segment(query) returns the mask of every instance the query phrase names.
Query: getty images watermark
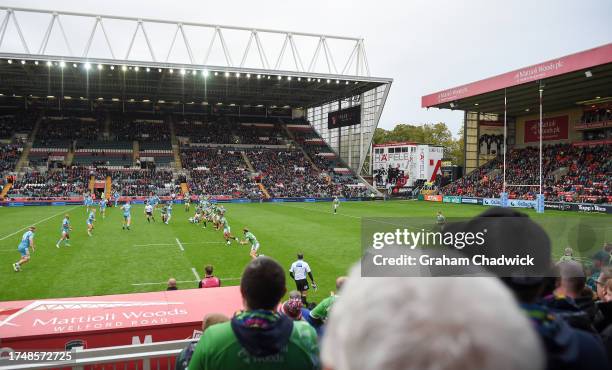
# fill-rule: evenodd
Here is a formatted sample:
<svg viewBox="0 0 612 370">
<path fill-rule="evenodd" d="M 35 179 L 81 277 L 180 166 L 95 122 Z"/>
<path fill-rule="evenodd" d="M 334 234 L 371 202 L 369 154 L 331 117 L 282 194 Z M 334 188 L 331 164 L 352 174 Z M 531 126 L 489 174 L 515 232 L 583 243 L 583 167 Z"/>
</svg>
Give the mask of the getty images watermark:
<svg viewBox="0 0 612 370">
<path fill-rule="evenodd" d="M 585 227 L 584 222 L 578 218 L 552 216 L 539 219 L 537 223 L 526 217 L 479 217 L 471 219 L 446 219 L 442 221 L 435 218 L 362 218 L 362 276 L 467 276 L 487 274 L 495 274 L 499 276 L 548 276 L 552 273 L 551 262 L 559 258 L 554 253 L 572 245 L 576 245 L 576 255 L 592 255 L 605 241 L 598 238 L 593 232 L 599 228 L 610 228 L 603 220 Z"/>
</svg>

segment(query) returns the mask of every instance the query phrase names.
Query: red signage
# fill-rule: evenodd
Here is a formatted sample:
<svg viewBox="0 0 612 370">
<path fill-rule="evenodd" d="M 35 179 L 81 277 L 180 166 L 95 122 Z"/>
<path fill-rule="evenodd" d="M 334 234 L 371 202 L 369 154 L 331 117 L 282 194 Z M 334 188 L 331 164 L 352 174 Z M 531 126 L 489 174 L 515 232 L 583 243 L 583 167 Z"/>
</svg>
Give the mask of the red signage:
<svg viewBox="0 0 612 370">
<path fill-rule="evenodd" d="M 222 313 L 230 316 L 236 311 L 242 308 L 242 301 L 238 285 L 224 288 L 198 289 L 90 297 L 0 302 L 0 335 L 2 346 L 18 350 L 30 349 L 63 350 L 72 343 L 79 343 L 86 348 L 93 348 L 134 344 L 147 338 L 153 342 L 184 339 L 189 339 L 201 328 L 203 316 L 208 313 Z"/>
<path fill-rule="evenodd" d="M 422 97 L 422 107 L 431 107 L 440 104 L 478 95 L 505 88 L 539 80 L 609 63 L 612 63 L 612 43 L 602 46 L 538 64 L 492 77 L 468 84 L 445 90 Z"/>
<path fill-rule="evenodd" d="M 568 116 L 559 116 L 557 117 L 552 117 L 543 119 L 542 124 L 542 140 L 544 141 L 563 140 L 568 138 L 568 131 L 569 123 Z M 524 141 L 525 143 L 532 142 L 539 142 L 540 138 L 539 125 L 539 119 L 537 120 L 530 120 L 525 122 Z"/>
</svg>

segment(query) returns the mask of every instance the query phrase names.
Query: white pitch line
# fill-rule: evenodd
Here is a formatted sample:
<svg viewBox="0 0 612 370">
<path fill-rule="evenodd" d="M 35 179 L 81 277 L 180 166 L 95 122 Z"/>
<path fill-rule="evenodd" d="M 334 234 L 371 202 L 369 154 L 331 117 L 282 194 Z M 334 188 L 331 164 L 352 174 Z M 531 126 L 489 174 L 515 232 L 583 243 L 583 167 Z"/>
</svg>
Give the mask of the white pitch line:
<svg viewBox="0 0 612 370">
<path fill-rule="evenodd" d="M 198 281 L 201 280 L 201 279 L 197 271 L 193 266 L 191 269 L 194 275 Z"/>
<path fill-rule="evenodd" d="M 150 282 L 138 283 L 134 283 L 130 284 L 133 286 L 137 286 L 158 285 L 162 285 L 167 284 L 167 280 L 166 282 Z M 230 281 L 241 280 L 241 278 L 239 277 L 233 277 L 231 278 L 218 278 L 222 281 L 220 282 L 226 281 Z M 199 280 L 189 280 L 177 281 L 177 283 L 192 283 L 201 281 L 201 279 L 197 279 Z"/>
<path fill-rule="evenodd" d="M 24 227 L 20 229 L 15 232 L 0 238 L 0 241 L 4 240 L 22 231 L 27 229 L 28 227 L 37 225 L 50 219 L 58 216 L 74 209 L 78 207 L 80 207 L 80 205 L 78 205 L 73 207 L 48 217 L 37 222 Z"/>
<path fill-rule="evenodd" d="M 184 247 L 183 246 L 178 238 L 175 239 L 181 251 L 184 251 Z"/>
<path fill-rule="evenodd" d="M 137 247 L 155 246 L 174 246 L 177 244 L 173 243 L 154 243 L 152 244 L 137 244 L 132 246 Z"/>
</svg>

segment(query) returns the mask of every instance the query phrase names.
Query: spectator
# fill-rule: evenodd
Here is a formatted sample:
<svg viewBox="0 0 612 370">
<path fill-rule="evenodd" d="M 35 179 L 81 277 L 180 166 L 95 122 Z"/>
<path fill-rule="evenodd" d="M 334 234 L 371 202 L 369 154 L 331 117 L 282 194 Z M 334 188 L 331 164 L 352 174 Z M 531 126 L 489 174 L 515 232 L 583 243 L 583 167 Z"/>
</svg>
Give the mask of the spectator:
<svg viewBox="0 0 612 370">
<path fill-rule="evenodd" d="M 592 274 L 587 281 L 590 288 L 596 291 L 597 289 L 596 283 L 602 270 L 606 267 L 610 265 L 610 254 L 600 249 L 592 258 L 593 263 L 592 268 Z"/>
<path fill-rule="evenodd" d="M 205 267 L 205 276 L 199 283 L 198 288 L 212 288 L 219 287 L 221 286 L 221 282 L 219 278 L 213 275 L 213 267 L 212 265 L 208 265 L 206 266 Z"/>
<path fill-rule="evenodd" d="M 195 348 L 197 344 L 197 341 L 193 341 L 189 343 L 185 349 L 183 349 L 177 358 L 175 365 L 175 370 L 186 370 L 193 355 Z M 215 325 L 229 321 L 229 317 L 223 314 L 217 313 L 213 313 L 209 314 L 205 314 L 202 325 L 202 335 L 210 327 Z"/>
<path fill-rule="evenodd" d="M 189 365 L 189 370 L 210 369 L 220 370 L 265 369 L 286 369 L 297 370 L 318 368 L 318 347 L 314 329 L 304 322 L 291 320 L 285 316 L 277 313 L 275 309 L 286 290 L 284 269 L 275 261 L 267 257 L 260 257 L 251 261 L 244 270 L 241 280 L 240 288 L 246 310 L 236 314 L 229 323 L 224 323 L 208 328 L 199 341 Z"/>
<path fill-rule="evenodd" d="M 278 311 L 283 314 L 287 315 L 289 317 L 294 320 L 302 320 L 309 316 L 310 310 L 303 306 L 301 292 L 294 290 L 289 293 L 289 299 L 279 305 Z"/>
<path fill-rule="evenodd" d="M 331 292 L 330 296 L 324 299 L 315 307 L 311 310 L 308 321 L 315 327 L 319 327 L 323 325 L 327 319 L 331 308 L 334 303 L 339 296 L 338 292 L 340 291 L 342 287 L 346 280 L 346 277 L 343 276 L 336 279 L 336 292 Z"/>
<path fill-rule="evenodd" d="M 204 316 L 204 318 L 202 326 L 202 332 L 204 333 L 207 329 L 208 328 L 214 325 L 229 321 L 231 319 L 230 318 L 223 314 L 217 313 L 212 313 Z"/>
<path fill-rule="evenodd" d="M 534 370 L 543 368 L 544 362 L 542 347 L 529 322 L 517 306 L 510 292 L 496 279 L 484 277 L 458 278 L 361 278 L 359 266 L 355 266 L 342 291 L 342 295 L 333 307 L 322 345 L 322 360 L 325 370 L 367 370 L 374 369 L 397 370 L 426 369 L 449 370 Z"/>
<path fill-rule="evenodd" d="M 178 290 L 177 285 L 176 279 L 174 278 L 170 278 L 168 281 L 167 285 L 167 289 L 165 290 L 169 291 L 174 290 Z"/>
<path fill-rule="evenodd" d="M 596 293 L 599 300 L 605 300 L 605 297 L 607 294 L 606 288 L 607 282 L 612 280 L 612 268 L 608 267 L 601 270 L 596 283 Z M 608 297 L 611 298 L 612 300 L 612 297 Z"/>
</svg>

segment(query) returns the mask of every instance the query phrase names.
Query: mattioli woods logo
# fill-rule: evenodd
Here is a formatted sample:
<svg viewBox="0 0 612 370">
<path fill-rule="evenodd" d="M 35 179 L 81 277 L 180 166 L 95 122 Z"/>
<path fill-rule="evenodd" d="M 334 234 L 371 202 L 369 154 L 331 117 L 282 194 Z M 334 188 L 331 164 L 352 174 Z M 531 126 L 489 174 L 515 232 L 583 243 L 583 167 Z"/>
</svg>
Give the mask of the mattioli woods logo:
<svg viewBox="0 0 612 370">
<path fill-rule="evenodd" d="M 46 300 L 44 301 L 35 301 L 15 312 L 0 322 L 0 328 L 6 326 L 19 327 L 48 330 L 55 332 L 67 332 L 145 326 L 169 323 L 171 318 L 188 315 L 183 302 L 146 301 L 54 301 Z"/>
<path fill-rule="evenodd" d="M 542 64 L 520 70 L 514 75 L 515 82 L 520 83 L 524 82 L 537 80 L 543 78 L 547 76 L 552 72 L 556 71 L 564 67 L 564 63 L 561 59 L 556 61 Z"/>
<path fill-rule="evenodd" d="M 438 94 L 438 101 L 441 102 L 451 101 L 456 100 L 461 97 L 468 93 L 469 90 L 468 87 L 458 87 L 460 88 L 455 88 L 448 90 L 443 91 Z"/>
</svg>

